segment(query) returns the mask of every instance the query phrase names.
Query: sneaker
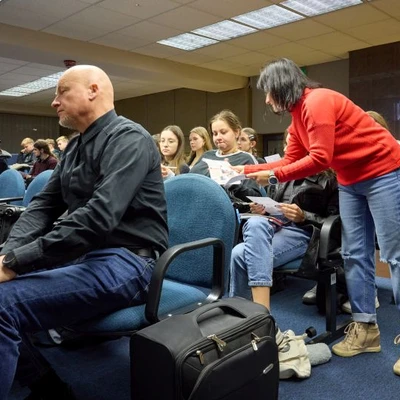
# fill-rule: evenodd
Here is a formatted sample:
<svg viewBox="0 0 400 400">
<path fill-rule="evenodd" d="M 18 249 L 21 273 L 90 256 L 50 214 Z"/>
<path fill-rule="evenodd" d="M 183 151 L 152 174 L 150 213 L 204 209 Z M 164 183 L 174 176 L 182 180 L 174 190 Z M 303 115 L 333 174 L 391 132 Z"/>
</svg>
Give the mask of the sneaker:
<svg viewBox="0 0 400 400">
<path fill-rule="evenodd" d="M 393 371 L 396 375 L 400 375 L 400 359 L 394 364 Z M 395 339 L 394 340 L 394 344 L 396 344 L 396 345 L 400 344 L 400 335 L 397 335 Z"/>
<path fill-rule="evenodd" d="M 342 341 L 334 345 L 332 348 L 333 353 L 342 357 L 351 357 L 362 353 L 371 352 L 380 352 L 381 348 L 380 343 L 380 334 L 378 325 L 359 322 L 351 322 L 346 328 L 344 332 L 346 335 Z"/>
<path fill-rule="evenodd" d="M 308 336 L 304 334 L 297 337 L 294 332 L 290 330 L 281 333 L 281 340 L 278 346 L 279 370 L 279 379 L 288 379 L 292 377 L 303 378 L 308 378 L 311 374 L 311 366 L 307 349 L 304 340 Z"/>
<path fill-rule="evenodd" d="M 343 312 L 348 314 L 352 314 L 351 305 L 349 300 L 342 304 L 341 308 Z M 377 310 L 380 306 L 380 304 L 377 295 L 375 298 L 375 307 Z"/>
<path fill-rule="evenodd" d="M 309 290 L 303 295 L 302 300 L 303 304 L 311 305 L 315 305 L 316 303 L 317 285 L 316 285 L 311 289 Z"/>
</svg>

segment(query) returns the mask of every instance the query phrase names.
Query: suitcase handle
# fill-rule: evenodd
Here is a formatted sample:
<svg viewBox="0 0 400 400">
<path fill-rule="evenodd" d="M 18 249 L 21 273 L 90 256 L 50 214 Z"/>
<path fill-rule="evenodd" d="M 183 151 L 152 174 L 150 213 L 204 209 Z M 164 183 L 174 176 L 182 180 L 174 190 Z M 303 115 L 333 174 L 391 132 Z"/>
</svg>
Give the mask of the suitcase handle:
<svg viewBox="0 0 400 400">
<path fill-rule="evenodd" d="M 202 306 L 195 310 L 190 313 L 191 318 L 193 323 L 197 325 L 198 319 L 204 314 L 210 311 L 217 309 L 229 309 L 233 311 L 238 315 L 244 318 L 247 318 L 253 315 L 261 313 L 265 314 L 267 312 L 269 315 L 269 311 L 265 307 L 261 305 L 248 300 L 237 297 L 234 297 L 226 299 L 221 299 L 211 303 Z"/>
</svg>

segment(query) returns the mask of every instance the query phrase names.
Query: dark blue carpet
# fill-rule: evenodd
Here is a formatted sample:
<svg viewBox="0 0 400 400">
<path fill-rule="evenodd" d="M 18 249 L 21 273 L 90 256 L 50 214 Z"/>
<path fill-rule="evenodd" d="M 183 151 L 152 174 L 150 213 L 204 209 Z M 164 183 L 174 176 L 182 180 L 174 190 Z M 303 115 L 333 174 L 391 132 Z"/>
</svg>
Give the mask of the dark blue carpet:
<svg viewBox="0 0 400 400">
<path fill-rule="evenodd" d="M 400 333 L 399 313 L 391 302 L 391 291 L 388 279 L 378 279 L 378 295 L 381 306 L 378 310 L 378 318 L 381 331 L 381 354 L 366 354 L 346 359 L 333 356 L 330 362 L 313 368 L 311 377 L 304 380 L 281 381 L 279 399 L 284 400 L 307 400 L 320 399 L 329 400 L 344 399 L 359 400 L 372 399 L 389 400 L 400 399 L 400 378 L 393 374 L 392 369 L 393 365 L 400 356 L 400 349 L 393 344 L 394 337 Z M 42 351 L 55 367 L 60 376 L 71 384 L 80 400 L 130 400 L 129 375 L 129 340 L 125 338 L 85 347 L 79 351 L 61 348 L 49 348 Z M 325 318 L 317 313 L 316 307 L 303 305 L 300 300 L 304 292 L 313 286 L 313 282 L 294 278 L 287 278 L 287 289 L 272 296 L 272 312 L 282 330 L 291 329 L 300 335 L 308 326 L 314 326 L 320 334 L 325 328 Z M 22 400 L 27 392 L 15 384 L 9 400 Z"/>
</svg>

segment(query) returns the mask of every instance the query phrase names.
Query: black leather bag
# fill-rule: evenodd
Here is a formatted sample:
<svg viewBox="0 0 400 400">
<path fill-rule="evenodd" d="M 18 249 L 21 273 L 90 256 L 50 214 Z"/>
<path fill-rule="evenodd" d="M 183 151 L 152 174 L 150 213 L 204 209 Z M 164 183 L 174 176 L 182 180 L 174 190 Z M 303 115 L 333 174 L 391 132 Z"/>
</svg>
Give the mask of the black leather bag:
<svg viewBox="0 0 400 400">
<path fill-rule="evenodd" d="M 277 347 L 275 341 L 275 323 L 265 307 L 241 298 L 228 298 L 205 305 L 187 314 L 176 315 L 138 331 L 131 339 L 131 398 L 135 400 L 161 399 L 166 400 L 219 400 L 236 400 L 248 398 L 268 400 L 278 399 L 279 369 Z"/>
</svg>

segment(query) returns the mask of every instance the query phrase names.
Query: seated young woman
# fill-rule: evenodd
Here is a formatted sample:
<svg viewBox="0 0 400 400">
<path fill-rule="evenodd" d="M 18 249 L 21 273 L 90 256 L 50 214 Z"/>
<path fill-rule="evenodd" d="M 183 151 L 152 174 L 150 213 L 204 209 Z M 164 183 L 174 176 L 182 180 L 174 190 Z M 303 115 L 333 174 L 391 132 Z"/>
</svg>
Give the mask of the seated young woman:
<svg viewBox="0 0 400 400">
<path fill-rule="evenodd" d="M 197 164 L 203 154 L 208 151 L 212 150 L 212 146 L 210 136 L 207 130 L 203 127 L 199 126 L 194 128 L 190 131 L 189 138 L 189 142 L 191 151 L 188 157 L 188 161 L 187 161 L 190 169 Z"/>
<path fill-rule="evenodd" d="M 212 138 L 217 150 L 210 150 L 204 153 L 196 164 L 192 167 L 190 172 L 209 176 L 209 168 L 207 163 L 202 160 L 206 159 L 213 160 L 228 161 L 232 166 L 241 165 L 252 165 L 258 163 L 254 156 L 249 153 L 239 150 L 238 141 L 241 131 L 241 124 L 239 119 L 231 110 L 224 110 L 213 116 L 210 121 L 210 130 L 212 133 Z M 260 196 L 261 192 L 258 184 L 251 180 L 247 179 L 240 184 L 231 187 L 231 195 L 244 201 L 248 201 L 247 196 Z"/>
<path fill-rule="evenodd" d="M 235 246 L 232 253 L 229 295 L 247 298 L 264 305 L 270 310 L 270 289 L 272 285 L 272 277 L 273 269 L 295 259 L 303 256 L 308 252 L 309 260 L 316 260 L 318 248 L 315 244 L 319 237 L 319 231 L 325 218 L 331 215 L 338 214 L 338 193 L 336 177 L 333 171 L 327 170 L 316 175 L 297 180 L 269 186 L 269 196 L 280 203 L 281 216 L 274 216 L 282 219 L 283 225 L 279 225 L 258 214 L 265 214 L 263 206 L 252 204 L 250 209 L 256 216 L 248 218 L 243 227 L 243 242 Z"/>
<path fill-rule="evenodd" d="M 162 175 L 165 180 L 173 176 L 189 172 L 189 167 L 185 161 L 185 145 L 183 132 L 179 126 L 171 125 L 163 129 L 160 135 L 158 143 L 161 155 L 161 163 Z"/>
</svg>

